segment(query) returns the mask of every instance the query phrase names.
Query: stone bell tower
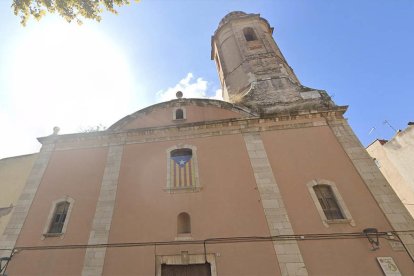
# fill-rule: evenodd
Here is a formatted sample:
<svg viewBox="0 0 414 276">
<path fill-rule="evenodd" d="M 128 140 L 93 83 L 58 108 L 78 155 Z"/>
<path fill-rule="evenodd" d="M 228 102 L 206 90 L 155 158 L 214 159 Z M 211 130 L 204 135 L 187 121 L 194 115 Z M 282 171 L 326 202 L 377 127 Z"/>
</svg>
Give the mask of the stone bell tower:
<svg viewBox="0 0 414 276">
<path fill-rule="evenodd" d="M 230 102 L 245 105 L 261 113 L 290 112 L 295 110 L 329 108 L 334 105 L 325 91 L 309 88 L 302 85 L 282 54 L 272 36 L 273 30 L 266 19 L 261 18 L 259 14 L 249 14 L 239 11 L 228 13 L 221 21 L 212 38 L 212 44 L 211 59 L 215 60 L 223 92 L 223 99 Z"/>
</svg>

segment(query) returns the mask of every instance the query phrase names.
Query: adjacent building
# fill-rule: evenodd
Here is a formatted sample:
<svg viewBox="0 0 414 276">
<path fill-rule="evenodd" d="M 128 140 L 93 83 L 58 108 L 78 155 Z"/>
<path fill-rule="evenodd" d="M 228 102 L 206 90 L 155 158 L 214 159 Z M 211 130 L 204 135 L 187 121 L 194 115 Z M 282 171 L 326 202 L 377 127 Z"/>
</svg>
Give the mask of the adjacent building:
<svg viewBox="0 0 414 276">
<path fill-rule="evenodd" d="M 368 152 L 378 167 L 392 187 L 412 216 L 414 216 L 414 123 L 410 122 L 405 130 L 397 132 L 393 138 L 389 140 L 377 139 L 366 148 Z"/>
<path fill-rule="evenodd" d="M 0 250 L 9 275 L 380 275 L 414 275 L 414 240 L 411 234 L 414 229 L 414 221 L 354 134 L 344 117 L 347 107 L 336 105 L 325 91 L 303 86 L 273 40 L 273 27 L 258 14 L 231 12 L 222 19 L 211 40 L 211 57 L 216 63 L 225 101 L 202 99 L 188 99 L 177 91 L 177 99 L 153 105 L 126 116 L 104 131 L 61 135 L 57 133 L 39 139 L 42 146 L 22 193 L 0 242 Z"/>
<path fill-rule="evenodd" d="M 26 183 L 27 178 L 32 168 L 36 158 L 37 154 L 31 154 L 25 155 L 12 157 L 8 158 L 0 159 L 0 236 L 4 231 L 10 219 L 11 215 L 13 209 L 16 205 L 21 193 Z"/>
</svg>

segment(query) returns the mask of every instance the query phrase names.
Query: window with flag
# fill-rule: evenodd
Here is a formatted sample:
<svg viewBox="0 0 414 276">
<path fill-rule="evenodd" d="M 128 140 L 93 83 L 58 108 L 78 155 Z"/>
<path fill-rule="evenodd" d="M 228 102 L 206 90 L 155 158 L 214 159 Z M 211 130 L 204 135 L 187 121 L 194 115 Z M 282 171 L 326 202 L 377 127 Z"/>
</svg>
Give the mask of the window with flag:
<svg viewBox="0 0 414 276">
<path fill-rule="evenodd" d="M 197 150 L 195 146 L 189 145 L 177 145 L 167 149 L 167 191 L 171 192 L 186 191 L 191 192 L 195 192 L 200 190 L 199 180 L 198 173 L 197 154 Z"/>
<path fill-rule="evenodd" d="M 186 188 L 193 187 L 195 183 L 195 176 L 194 171 L 193 156 L 192 149 L 186 148 L 181 148 L 183 149 L 178 149 L 171 151 L 170 156 L 170 170 L 171 188 Z"/>
</svg>

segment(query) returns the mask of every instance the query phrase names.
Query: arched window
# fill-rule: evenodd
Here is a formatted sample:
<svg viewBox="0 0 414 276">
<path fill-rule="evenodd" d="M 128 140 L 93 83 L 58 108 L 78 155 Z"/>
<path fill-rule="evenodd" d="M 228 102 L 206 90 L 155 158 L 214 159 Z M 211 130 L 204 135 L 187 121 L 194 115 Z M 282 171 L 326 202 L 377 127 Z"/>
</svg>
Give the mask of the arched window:
<svg viewBox="0 0 414 276">
<path fill-rule="evenodd" d="M 334 194 L 330 186 L 328 185 L 317 185 L 313 187 L 313 188 L 316 195 L 320 204 L 325 215 L 328 220 L 340 219 L 344 219 L 344 217 L 339 206 Z"/>
<path fill-rule="evenodd" d="M 173 115 L 173 120 L 185 120 L 186 118 L 186 111 L 185 107 L 176 107 L 178 108 L 174 108 L 173 110 L 172 117 Z"/>
<path fill-rule="evenodd" d="M 70 203 L 66 201 L 62 202 L 61 202 L 56 205 L 52 220 L 49 228 L 48 233 L 56 234 L 57 233 L 62 233 L 62 231 L 67 215 L 69 209 Z"/>
<path fill-rule="evenodd" d="M 177 109 L 175 112 L 175 118 L 176 120 L 183 119 L 184 119 L 184 113 L 182 109 Z"/>
<path fill-rule="evenodd" d="M 68 225 L 71 212 L 75 201 L 69 195 L 64 197 L 56 200 L 52 202 L 52 205 L 49 213 L 48 218 L 44 226 L 43 233 L 43 237 L 58 236 L 63 236 L 65 233 Z"/>
<path fill-rule="evenodd" d="M 352 217 L 350 212 L 347 207 L 344 200 L 341 195 L 335 183 L 331 181 L 322 179 L 316 179 L 311 181 L 307 184 L 311 197 L 320 216 L 324 225 L 329 228 L 329 224 L 344 223 L 348 223 L 352 226 L 356 225 Z"/>
<path fill-rule="evenodd" d="M 257 37 L 253 29 L 254 28 L 248 27 L 247 27 L 243 29 L 243 31 L 246 41 L 253 41 L 257 40 Z"/>
<path fill-rule="evenodd" d="M 183 212 L 179 214 L 177 218 L 177 234 L 190 234 L 191 232 L 191 221 L 189 213 Z"/>
</svg>

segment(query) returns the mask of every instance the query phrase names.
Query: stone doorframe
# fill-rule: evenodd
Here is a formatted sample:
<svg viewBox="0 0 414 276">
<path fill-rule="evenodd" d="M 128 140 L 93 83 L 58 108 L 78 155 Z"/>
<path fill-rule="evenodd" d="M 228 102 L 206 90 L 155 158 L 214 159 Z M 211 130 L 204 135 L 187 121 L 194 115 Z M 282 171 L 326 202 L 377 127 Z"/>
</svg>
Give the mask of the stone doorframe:
<svg viewBox="0 0 414 276">
<path fill-rule="evenodd" d="M 217 276 L 216 264 L 215 259 L 215 253 L 201 254 L 190 254 L 186 251 L 182 251 L 181 254 L 173 255 L 164 255 L 156 256 L 156 276 L 161 276 L 161 268 L 162 264 L 173 265 L 182 265 L 199 264 L 203 264 L 207 261 L 211 267 L 211 276 Z"/>
</svg>

